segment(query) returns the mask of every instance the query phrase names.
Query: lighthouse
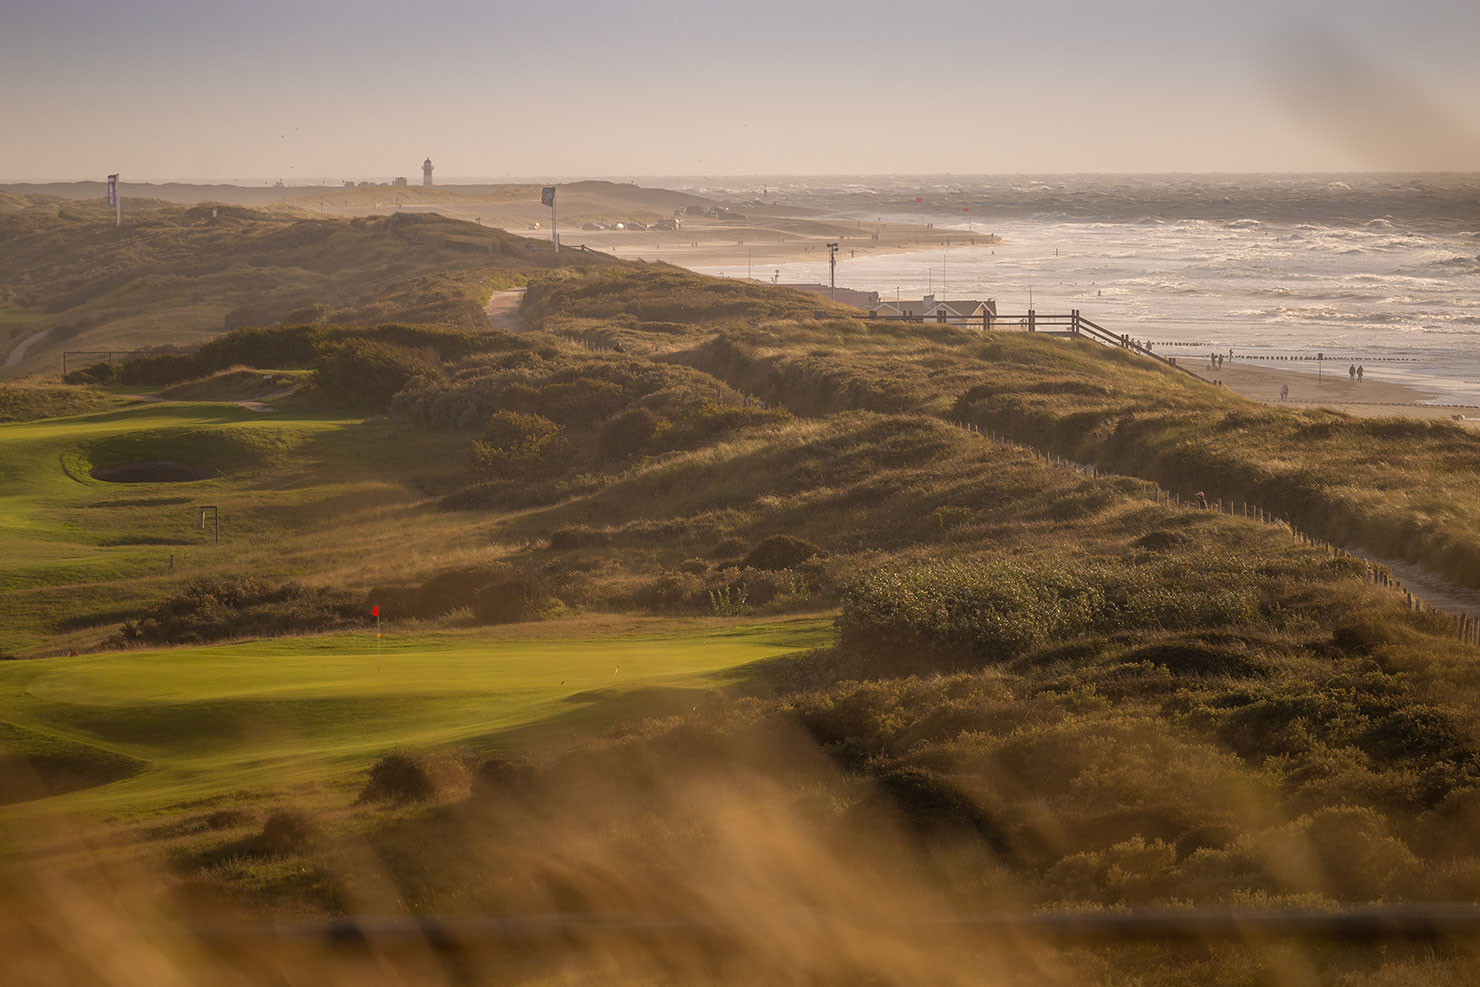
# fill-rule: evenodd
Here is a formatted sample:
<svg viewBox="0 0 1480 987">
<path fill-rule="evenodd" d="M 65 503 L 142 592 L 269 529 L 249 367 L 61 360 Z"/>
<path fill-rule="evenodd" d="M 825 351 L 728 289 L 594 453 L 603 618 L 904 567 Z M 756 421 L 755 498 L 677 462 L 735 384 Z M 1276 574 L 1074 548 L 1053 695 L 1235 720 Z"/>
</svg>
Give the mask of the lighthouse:
<svg viewBox="0 0 1480 987">
<path fill-rule="evenodd" d="M 433 186 L 433 165 L 429 157 L 424 162 L 422 167 L 423 173 L 423 186 Z"/>
</svg>

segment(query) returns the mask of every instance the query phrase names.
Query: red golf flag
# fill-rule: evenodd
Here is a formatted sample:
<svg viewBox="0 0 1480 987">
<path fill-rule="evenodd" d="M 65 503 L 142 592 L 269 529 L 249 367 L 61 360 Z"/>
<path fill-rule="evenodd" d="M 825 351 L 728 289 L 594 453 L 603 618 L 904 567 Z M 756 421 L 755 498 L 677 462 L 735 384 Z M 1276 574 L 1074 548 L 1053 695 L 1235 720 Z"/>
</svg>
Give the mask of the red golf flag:
<svg viewBox="0 0 1480 987">
<path fill-rule="evenodd" d="M 379 608 L 378 604 L 372 607 L 372 616 L 379 616 Z"/>
<path fill-rule="evenodd" d="M 923 202 L 923 197 L 916 197 L 915 200 L 918 203 Z"/>
</svg>

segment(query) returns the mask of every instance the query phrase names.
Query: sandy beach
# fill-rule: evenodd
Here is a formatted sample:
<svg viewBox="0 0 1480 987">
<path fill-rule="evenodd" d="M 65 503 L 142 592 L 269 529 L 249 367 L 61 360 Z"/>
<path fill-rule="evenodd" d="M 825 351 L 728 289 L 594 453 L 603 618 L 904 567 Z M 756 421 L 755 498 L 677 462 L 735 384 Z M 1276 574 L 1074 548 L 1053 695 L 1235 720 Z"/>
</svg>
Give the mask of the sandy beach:
<svg viewBox="0 0 1480 987">
<path fill-rule="evenodd" d="M 758 216 L 743 222 L 706 221 L 685 223 L 678 231 L 566 230 L 562 222 L 561 243 L 565 248 L 582 245 L 627 259 L 666 262 L 685 267 L 734 267 L 725 274 L 765 280 L 775 265 L 816 260 L 819 283 L 825 283 L 828 275 L 828 242 L 839 243 L 839 262 L 865 256 L 939 250 L 949 246 L 981 245 L 994 242 L 990 236 L 954 230 L 946 231 L 909 224 L 860 223 L 855 221 L 773 216 Z M 510 230 L 523 235 L 547 237 L 549 232 Z"/>
<path fill-rule="evenodd" d="M 827 243 L 839 243 L 839 261 L 875 255 L 995 243 L 995 238 L 987 232 L 938 228 L 924 224 L 833 218 L 813 209 L 770 203 L 722 203 L 686 193 L 607 182 L 580 182 L 558 186 L 560 243 L 567 248 L 586 247 L 629 259 L 663 261 L 686 267 L 732 267 L 726 274 L 766 279 L 775 265 L 817 260 L 820 282 L 827 281 Z M 546 240 L 550 237 L 551 210 L 540 203 L 540 187 L 513 185 L 300 190 L 290 202 L 338 217 L 395 213 L 434 213 L 504 229 L 517 235 Z M 640 224 L 651 227 L 664 220 L 677 220 L 679 229 L 583 229 L 587 225 Z M 731 205 L 729 215 L 705 215 L 688 209 Z"/>
<path fill-rule="evenodd" d="M 1480 407 L 1421 403 L 1438 399 L 1439 393 L 1380 378 L 1381 371 L 1367 372 L 1362 381 L 1352 381 L 1345 372 L 1318 375 L 1292 370 L 1250 365 L 1229 360 L 1217 371 L 1193 365 L 1193 361 L 1183 358 L 1178 362 L 1210 381 L 1217 381 L 1239 394 L 1262 403 L 1281 404 L 1281 386 L 1289 385 L 1288 405 L 1322 407 L 1361 417 L 1404 417 L 1427 420 L 1455 420 L 1472 427 L 1480 427 Z"/>
</svg>

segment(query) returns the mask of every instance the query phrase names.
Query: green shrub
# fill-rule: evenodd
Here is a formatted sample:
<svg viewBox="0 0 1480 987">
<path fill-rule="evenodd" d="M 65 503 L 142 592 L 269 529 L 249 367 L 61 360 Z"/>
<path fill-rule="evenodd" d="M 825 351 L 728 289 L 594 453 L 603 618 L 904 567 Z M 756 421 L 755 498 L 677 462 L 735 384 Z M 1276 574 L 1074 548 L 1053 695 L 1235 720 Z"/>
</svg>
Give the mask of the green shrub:
<svg viewBox="0 0 1480 987">
<path fill-rule="evenodd" d="M 462 611 L 470 612 L 480 622 L 492 624 L 514 622 L 534 618 L 548 610 L 553 602 L 551 582 L 541 571 L 500 562 L 489 562 L 445 571 L 430 578 L 419 586 L 382 586 L 371 592 L 374 599 L 386 602 L 387 612 L 419 618 L 435 618 Z"/>
<path fill-rule="evenodd" d="M 559 425 L 540 415 L 510 411 L 498 411 L 491 417 L 481 437 L 473 446 L 473 466 L 479 472 L 518 479 L 532 478 L 561 469 L 568 463 L 571 451 Z"/>
<path fill-rule="evenodd" d="M 238 637 L 258 637 L 326 630 L 367 622 L 368 607 L 357 595 L 293 583 L 274 584 L 252 577 L 203 577 L 193 581 L 139 617 L 125 623 L 113 643 L 131 645 L 184 644 Z"/>
<path fill-rule="evenodd" d="M 360 795 L 360 802 L 409 802 L 424 801 L 435 795 L 436 787 L 430 774 L 419 760 L 408 753 L 393 751 L 382 754 L 370 768 L 368 780 Z"/>
<path fill-rule="evenodd" d="M 99 362 L 68 373 L 63 377 L 63 381 L 70 385 L 107 385 L 117 383 L 122 375 L 122 367 L 118 364 L 103 362 Z"/>
<path fill-rule="evenodd" d="M 637 407 L 620 413 L 609 419 L 602 425 L 599 438 L 599 450 L 605 458 L 617 460 L 629 459 L 639 454 L 651 441 L 654 435 L 665 420 L 647 408 Z"/>
<path fill-rule="evenodd" d="M 513 623 L 537 617 L 549 609 L 552 599 L 550 580 L 538 571 L 511 568 L 491 578 L 478 588 L 474 595 L 472 611 L 476 618 L 487 624 Z"/>
<path fill-rule="evenodd" d="M 1257 595 L 1248 583 L 1226 588 L 1214 578 L 1195 584 L 1186 572 L 1172 564 L 1134 567 L 1037 560 L 943 561 L 873 574 L 847 591 L 838 623 L 840 644 L 864 651 L 899 654 L 922 651 L 951 659 L 1006 660 L 1053 641 L 1087 633 L 1139 629 L 1186 629 L 1212 627 L 1251 620 L 1259 613 Z"/>
<path fill-rule="evenodd" d="M 432 348 L 413 349 L 382 342 L 353 339 L 321 349 L 314 361 L 313 388 L 338 403 L 360 411 L 371 412 L 388 408 L 393 397 L 415 376 L 438 374 L 441 362 Z"/>
<path fill-rule="evenodd" d="M 119 383 L 136 386 L 166 386 L 202 376 L 209 372 L 194 353 L 179 353 L 163 352 L 146 354 L 126 361 L 122 366 L 117 377 Z"/>
<path fill-rule="evenodd" d="M 307 847 L 314 835 L 315 828 L 311 820 L 306 814 L 293 810 L 275 810 L 265 820 L 261 833 L 254 841 L 255 847 L 261 855 L 282 856 L 298 853 Z"/>
</svg>

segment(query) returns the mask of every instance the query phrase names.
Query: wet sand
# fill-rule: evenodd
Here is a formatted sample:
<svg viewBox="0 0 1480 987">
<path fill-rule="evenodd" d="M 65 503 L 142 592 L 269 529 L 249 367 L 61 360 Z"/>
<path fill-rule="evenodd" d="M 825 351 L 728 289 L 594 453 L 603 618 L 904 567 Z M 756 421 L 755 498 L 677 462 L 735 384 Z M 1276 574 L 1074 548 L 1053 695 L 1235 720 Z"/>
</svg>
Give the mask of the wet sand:
<svg viewBox="0 0 1480 987">
<path fill-rule="evenodd" d="M 1219 371 L 1196 366 L 1192 360 L 1181 358 L 1178 363 L 1210 381 L 1218 381 L 1238 394 L 1266 404 L 1281 404 L 1280 387 L 1289 384 L 1289 405 L 1322 407 L 1361 417 L 1404 417 L 1427 420 L 1456 420 L 1472 427 L 1480 427 L 1480 407 L 1420 403 L 1440 400 L 1440 393 L 1381 378 L 1381 370 L 1366 373 L 1362 381 L 1352 381 L 1345 372 L 1318 375 L 1292 370 L 1248 365 L 1229 359 Z"/>
</svg>

